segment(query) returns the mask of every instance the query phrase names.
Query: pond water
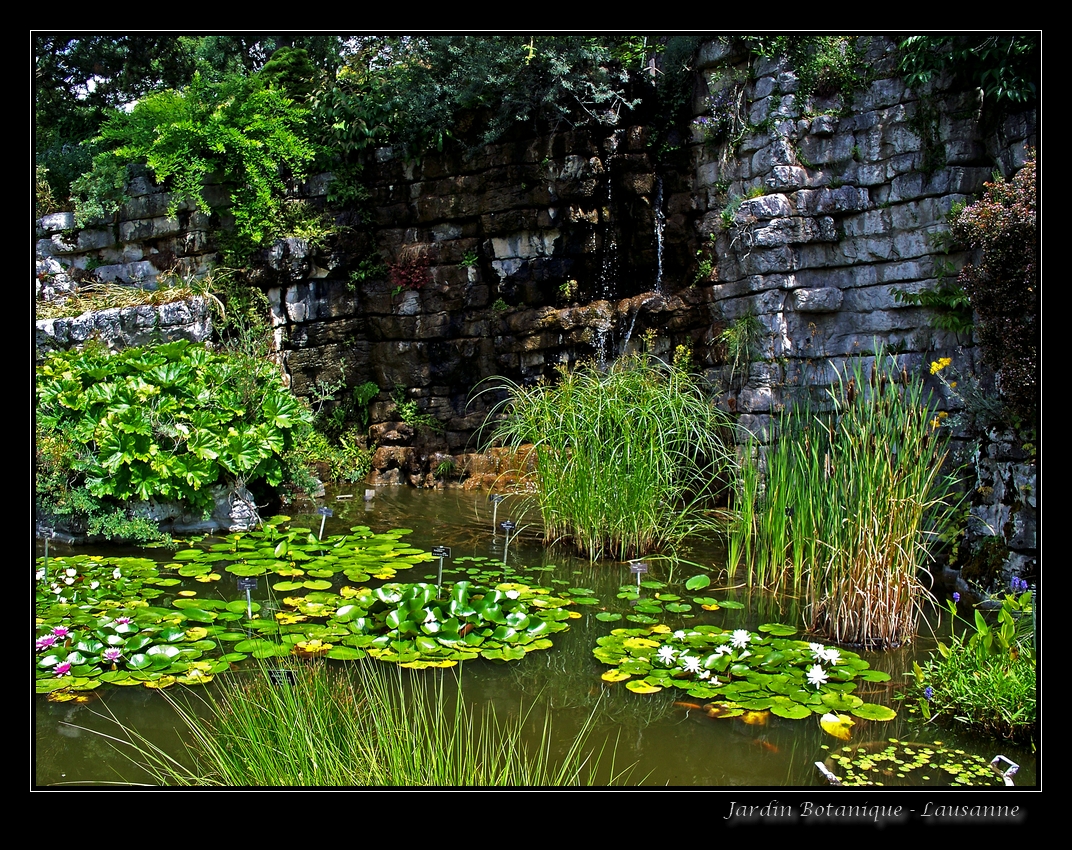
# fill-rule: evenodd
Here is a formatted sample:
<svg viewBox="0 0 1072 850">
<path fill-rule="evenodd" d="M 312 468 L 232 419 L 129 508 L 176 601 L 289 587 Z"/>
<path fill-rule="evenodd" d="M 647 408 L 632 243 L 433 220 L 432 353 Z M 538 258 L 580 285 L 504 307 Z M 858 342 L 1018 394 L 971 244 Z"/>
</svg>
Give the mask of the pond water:
<svg viewBox="0 0 1072 850">
<path fill-rule="evenodd" d="M 655 694 L 639 694 L 600 679 L 609 668 L 591 654 L 598 638 L 631 623 L 597 620 L 600 611 L 630 613 L 633 602 L 617 598 L 622 585 L 637 583 L 627 564 L 614 562 L 590 564 L 544 546 L 519 511 L 519 497 L 508 496 L 496 509 L 485 493 L 423 490 L 384 488 L 367 504 L 358 489 L 353 499 L 333 500 L 325 534 L 344 533 L 353 525 L 368 525 L 377 533 L 398 527 L 414 529 L 406 542 L 429 551 L 434 546 L 451 546 L 453 560 L 463 556 L 503 559 L 504 535 L 493 525 L 512 518 L 523 530 L 506 551 L 507 560 L 536 585 L 589 588 L 599 603 L 577 606 L 582 616 L 553 637 L 553 649 L 533 652 L 516 662 L 467 661 L 459 669 L 407 671 L 408 676 L 443 676 L 452 685 L 460 676 L 464 694 L 476 705 L 492 704 L 501 717 L 529 712 L 526 728 L 538 739 L 545 714 L 550 711 L 553 732 L 562 749 L 589 715 L 596 719 L 591 743 L 616 746 L 617 767 L 635 763 L 632 782 L 655 785 L 763 787 L 828 787 L 814 762 L 827 760 L 845 745 L 822 731 L 815 717 L 794 721 L 769 715 L 761 722 L 710 718 L 686 692 L 672 688 Z M 35 784 L 141 782 L 149 779 L 105 737 L 117 734 L 116 719 L 169 752 L 182 755 L 186 746 L 170 706 L 159 693 L 142 687 L 104 688 L 99 699 L 84 705 L 49 702 L 43 694 L 35 696 Z M 1036 784 L 1037 759 L 1030 751 L 918 720 L 903 709 L 894 696 L 913 662 L 933 648 L 935 638 L 928 634 L 909 647 L 884 653 L 861 653 L 873 668 L 892 674 L 890 682 L 862 682 L 857 692 L 868 701 L 899 709 L 897 718 L 889 722 L 856 720 L 850 744 L 878 750 L 896 739 L 990 760 L 999 752 L 1020 765 L 1015 784 L 1020 788 Z M 698 546 L 687 557 L 710 570 L 714 583 L 702 593 L 743 603 L 743 608 L 706 611 L 694 604 L 688 612 L 663 612 L 658 619 L 674 630 L 709 623 L 723 628 L 755 630 L 761 623 L 778 622 L 800 627 L 802 620 L 798 601 L 726 586 L 720 551 Z M 645 579 L 658 579 L 685 598 L 696 595 L 684 589 L 686 579 L 701 572 L 699 567 L 651 560 Z M 950 785 L 950 773 L 913 771 L 901 778 L 895 761 L 876 780 L 888 785 Z M 435 581 L 435 561 L 398 574 L 396 581 Z M 199 592 L 239 597 L 232 575 L 206 589 L 198 584 Z M 291 511 L 295 523 L 318 529 L 320 516 Z M 268 599 L 268 582 L 261 581 L 254 598 Z M 447 561 L 445 579 L 458 578 Z M 341 668 L 363 662 L 327 662 Z M 654 591 L 642 589 L 642 597 L 653 597 Z"/>
</svg>

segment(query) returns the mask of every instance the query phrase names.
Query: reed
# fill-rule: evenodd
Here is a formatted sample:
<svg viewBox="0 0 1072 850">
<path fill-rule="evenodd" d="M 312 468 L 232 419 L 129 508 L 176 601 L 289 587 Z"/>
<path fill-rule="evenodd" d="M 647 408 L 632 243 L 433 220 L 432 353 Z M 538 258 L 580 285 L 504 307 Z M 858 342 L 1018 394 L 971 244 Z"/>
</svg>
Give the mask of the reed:
<svg viewBox="0 0 1072 850">
<path fill-rule="evenodd" d="M 603 557 L 628 559 L 680 543 L 686 536 L 715 529 L 714 518 L 705 510 L 722 486 L 732 456 L 725 444 L 726 421 L 700 389 L 697 381 L 682 369 L 649 356 L 629 356 L 602 371 L 592 366 L 562 371 L 558 384 L 526 387 L 508 383 L 509 399 L 497 413 L 507 413 L 495 430 L 495 439 L 518 450 L 530 445 L 534 456 L 533 487 L 548 541 L 567 541 L 592 560 Z"/>
<path fill-rule="evenodd" d="M 549 715 L 532 746 L 522 743 L 522 732 L 530 717 L 525 712 L 502 721 L 491 707 L 476 712 L 464 701 L 461 689 L 451 696 L 441 677 L 431 681 L 426 674 L 404 681 L 402 669 L 364 664 L 352 677 L 318 662 L 285 665 L 291 676 L 289 684 L 274 684 L 266 667 L 230 678 L 215 695 L 204 696 L 201 703 L 183 703 L 168 695 L 191 742 L 184 761 L 167 754 L 131 729 L 115 740 L 133 751 L 132 759 L 163 786 L 562 786 L 615 783 L 625 776 L 613 765 L 613 752 L 592 751 L 588 744 L 592 714 L 561 753 L 554 747 Z"/>
<path fill-rule="evenodd" d="M 742 464 L 731 534 L 753 536 L 752 542 L 731 539 L 731 549 L 739 558 L 730 564 L 731 574 L 744 564 L 749 582 L 806 593 L 811 629 L 827 638 L 843 643 L 879 648 L 899 645 L 914 636 L 925 585 L 920 581 L 940 532 L 950 523 L 957 504 L 956 477 L 943 471 L 948 457 L 948 432 L 939 425 L 922 381 L 912 380 L 894 358 L 878 354 L 868 377 L 859 361 L 830 390 L 833 411 L 814 415 L 806 406 L 781 417 L 779 441 L 765 454 L 765 470 L 755 459 Z"/>
</svg>

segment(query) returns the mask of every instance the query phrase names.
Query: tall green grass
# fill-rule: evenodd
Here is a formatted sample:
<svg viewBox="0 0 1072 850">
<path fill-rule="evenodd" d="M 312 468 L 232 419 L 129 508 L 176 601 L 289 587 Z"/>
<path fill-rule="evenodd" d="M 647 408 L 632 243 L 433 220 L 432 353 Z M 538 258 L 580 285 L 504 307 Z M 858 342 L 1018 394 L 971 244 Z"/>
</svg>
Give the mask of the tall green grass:
<svg viewBox="0 0 1072 850">
<path fill-rule="evenodd" d="M 778 441 L 763 454 L 758 446 L 750 446 L 739 472 L 730 536 L 731 574 L 744 565 L 749 583 L 806 593 L 811 629 L 837 642 L 878 648 L 898 645 L 913 637 L 925 588 L 920 578 L 940 532 L 949 524 L 958 501 L 955 476 L 943 471 L 948 457 L 948 429 L 942 428 L 921 380 L 910 378 L 893 357 L 878 354 L 868 376 L 859 361 L 840 376 L 830 395 L 833 410 L 816 415 L 806 406 L 781 416 Z"/>
<path fill-rule="evenodd" d="M 554 745 L 549 717 L 544 722 L 537 741 L 527 746 L 522 737 L 529 716 L 522 714 L 503 720 L 490 707 L 478 712 L 467 706 L 460 689 L 452 695 L 441 677 L 432 680 L 426 673 L 405 681 L 402 669 L 377 664 L 358 667 L 352 675 L 319 662 L 295 662 L 285 667 L 290 671 L 290 683 L 275 683 L 266 667 L 230 678 L 199 704 L 182 702 L 168 695 L 191 742 L 185 760 L 169 755 L 130 729 L 118 740 L 133 749 L 132 759 L 162 785 L 179 786 L 565 786 L 615 782 L 624 777 L 613 765 L 613 753 L 593 752 L 588 745 L 591 717 L 562 749 Z"/>
<path fill-rule="evenodd" d="M 558 384 L 527 387 L 510 384 L 505 419 L 497 426 L 494 438 L 518 450 L 531 444 L 534 460 L 535 499 L 542 512 L 547 541 L 567 541 L 588 558 L 634 558 L 667 546 L 673 547 L 690 534 L 712 530 L 715 524 L 706 509 L 724 483 L 731 456 L 724 441 L 728 425 L 688 372 L 651 356 L 624 357 L 604 371 L 591 366 L 562 371 Z"/>
</svg>

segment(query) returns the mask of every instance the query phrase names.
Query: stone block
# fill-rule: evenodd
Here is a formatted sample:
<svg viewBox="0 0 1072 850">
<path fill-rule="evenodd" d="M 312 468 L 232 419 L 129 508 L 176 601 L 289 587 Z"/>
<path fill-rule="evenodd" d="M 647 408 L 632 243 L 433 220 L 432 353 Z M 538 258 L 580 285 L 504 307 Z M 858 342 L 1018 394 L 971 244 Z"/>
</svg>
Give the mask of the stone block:
<svg viewBox="0 0 1072 850">
<path fill-rule="evenodd" d="M 833 313 L 841 308 L 843 297 L 841 290 L 833 287 L 814 289 L 798 289 L 793 291 L 791 297 L 792 308 L 798 312 L 807 313 Z"/>
</svg>

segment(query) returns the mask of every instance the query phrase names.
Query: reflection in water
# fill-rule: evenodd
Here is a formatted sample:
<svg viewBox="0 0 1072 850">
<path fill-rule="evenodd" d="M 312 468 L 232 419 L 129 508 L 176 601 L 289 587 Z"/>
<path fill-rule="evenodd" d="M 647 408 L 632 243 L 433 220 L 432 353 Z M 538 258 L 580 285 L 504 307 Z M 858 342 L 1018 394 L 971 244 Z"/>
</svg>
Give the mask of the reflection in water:
<svg viewBox="0 0 1072 850">
<path fill-rule="evenodd" d="M 608 562 L 590 564 L 544 546 L 531 518 L 523 514 L 521 497 L 509 496 L 498 507 L 497 522 L 512 519 L 523 532 L 509 546 L 508 561 L 530 581 L 555 588 L 589 588 L 599 604 L 578 606 L 583 616 L 553 638 L 555 647 L 507 665 L 476 660 L 449 671 L 415 671 L 414 675 L 443 675 L 448 683 L 460 679 L 465 696 L 476 706 L 491 705 L 500 716 L 527 716 L 525 730 L 537 742 L 548 714 L 562 751 L 591 714 L 596 718 L 593 747 L 616 748 L 615 769 L 635 764 L 631 780 L 647 784 L 753 787 L 826 786 L 814 765 L 843 745 L 820 730 L 817 720 L 790 721 L 769 715 L 764 722 L 711 718 L 679 689 L 642 696 L 600 679 L 607 668 L 591 655 L 597 639 L 629 621 L 603 622 L 596 617 L 601 611 L 629 613 L 634 602 L 617 598 L 622 585 L 636 585 L 626 563 Z M 87 730 L 117 735 L 115 721 L 136 728 L 144 737 L 186 761 L 186 743 L 165 700 L 156 691 L 129 688 L 100 688 L 102 698 L 85 705 L 50 703 L 40 695 L 35 702 L 35 782 L 40 785 L 68 782 L 145 782 L 149 779 L 106 739 Z M 451 546 L 454 560 L 464 556 L 502 558 L 504 533 L 492 525 L 494 506 L 484 493 L 415 490 L 400 487 L 380 490 L 370 503 L 359 499 L 334 501 L 325 534 L 346 532 L 353 525 L 368 525 L 378 532 L 401 527 L 414 529 L 407 542 L 426 550 L 437 545 Z M 800 626 L 803 621 L 797 600 L 712 586 L 702 594 L 744 603 L 744 609 L 707 612 L 694 605 L 689 614 L 663 614 L 660 619 L 672 628 L 706 622 L 725 628 L 748 628 L 775 621 Z M 952 731 L 911 721 L 903 711 L 893 722 L 856 721 L 853 742 L 889 739 L 935 741 L 989 758 L 1000 752 L 1021 763 L 1017 786 L 1035 783 L 1035 759 L 1031 754 L 989 740 L 953 735 Z M 928 636 L 910 647 L 881 654 L 862 653 L 872 667 L 892 673 L 892 683 L 863 683 L 865 701 L 894 705 L 897 685 L 915 657 L 935 644 Z M 722 556 L 718 548 L 698 545 L 687 557 L 719 576 Z M 674 591 L 688 598 L 682 582 L 700 570 L 680 563 L 673 571 Z M 435 580 L 435 563 L 431 561 L 397 580 Z M 670 581 L 672 567 L 653 559 L 647 579 Z M 320 519 L 312 505 L 292 517 L 303 525 L 317 529 Z M 459 578 L 458 564 L 445 563 L 445 578 Z M 655 592 L 645 588 L 641 597 L 650 599 Z M 266 599 L 268 581 L 258 591 Z"/>
</svg>

